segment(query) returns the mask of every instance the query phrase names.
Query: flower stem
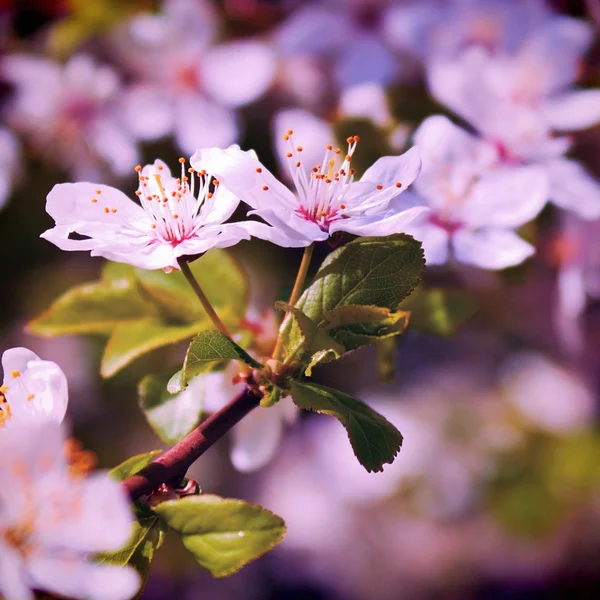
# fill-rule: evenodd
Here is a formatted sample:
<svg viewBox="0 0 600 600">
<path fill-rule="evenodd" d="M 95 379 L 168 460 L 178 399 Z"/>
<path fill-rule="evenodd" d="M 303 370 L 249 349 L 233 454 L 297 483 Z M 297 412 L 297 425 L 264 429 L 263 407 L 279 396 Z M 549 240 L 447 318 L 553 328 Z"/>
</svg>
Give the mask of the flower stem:
<svg viewBox="0 0 600 600">
<path fill-rule="evenodd" d="M 195 278 L 187 262 L 182 259 L 178 259 L 178 261 L 181 271 L 195 293 L 212 322 L 219 331 L 231 339 L 231 334 L 219 317 L 206 295 L 205 295 L 198 282 Z"/>
<path fill-rule="evenodd" d="M 246 415 L 259 405 L 261 397 L 253 393 L 249 386 L 243 392 L 218 411 L 213 414 L 173 447 L 168 450 L 149 465 L 134 475 L 124 480 L 122 484 L 133 501 L 158 489 L 161 484 L 170 482 L 184 476 L 190 466 L 197 459 Z"/>
<path fill-rule="evenodd" d="M 294 306 L 298 300 L 302 292 L 312 257 L 315 245 L 313 243 L 305 248 L 292 291 L 289 299 L 288 304 Z M 276 360 L 279 360 L 282 349 L 283 340 L 280 332 L 274 349 L 271 357 Z"/>
</svg>

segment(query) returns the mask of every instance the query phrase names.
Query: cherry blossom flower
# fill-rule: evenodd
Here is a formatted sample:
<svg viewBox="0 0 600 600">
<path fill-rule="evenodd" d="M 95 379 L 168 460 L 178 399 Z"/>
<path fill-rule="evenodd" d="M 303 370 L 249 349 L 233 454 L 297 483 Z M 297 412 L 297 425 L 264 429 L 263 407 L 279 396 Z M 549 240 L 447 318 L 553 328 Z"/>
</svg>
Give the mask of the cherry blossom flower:
<svg viewBox="0 0 600 600">
<path fill-rule="evenodd" d="M 239 125 L 234 109 L 254 101 L 268 89 L 275 74 L 275 57 L 268 45 L 254 39 L 232 41 L 214 46 L 218 21 L 210 2 L 183 0 L 164 1 L 160 14 L 142 14 L 135 17 L 114 38 L 114 48 L 118 53 L 118 58 L 133 74 L 134 82 L 125 93 L 123 104 L 128 123 L 139 136 L 145 139 L 154 139 L 173 132 L 178 146 L 183 152 L 191 154 L 200 146 L 226 146 L 238 139 Z"/>
<path fill-rule="evenodd" d="M 0 471 L 0 593 L 12 600 L 34 600 L 33 590 L 41 590 L 61 596 L 94 600 L 126 600 L 134 596 L 140 585 L 139 577 L 133 569 L 92 563 L 87 556 L 92 554 L 117 551 L 125 545 L 130 535 L 133 516 L 128 500 L 121 486 L 102 472 L 86 477 L 75 477 L 69 473 L 63 453 L 64 438 L 61 426 L 48 422 L 12 427 L 0 434 L 0 453 L 2 460 Z"/>
<path fill-rule="evenodd" d="M 10 426 L 46 419 L 59 423 L 64 419 L 68 402 L 68 384 L 64 373 L 56 363 L 40 359 L 36 354 L 25 348 L 20 347 L 7 350 L 2 354 L 2 366 L 4 374 L 3 384 L 0 388 L 3 397 L 0 406 L 0 427 Z"/>
<path fill-rule="evenodd" d="M 534 253 L 535 249 L 516 234 L 514 229 L 533 219 L 545 204 L 548 194 L 548 182 L 544 170 L 537 167 L 498 167 L 499 157 L 495 147 L 461 129 L 442 116 L 434 116 L 425 120 L 415 134 L 415 140 L 423 154 L 423 171 L 413 187 L 414 192 L 433 209 L 424 223 L 408 228 L 409 233 L 423 242 L 427 264 L 443 264 L 448 261 L 450 246 L 457 261 L 487 269 L 501 269 L 518 264 Z"/>
<path fill-rule="evenodd" d="M 78 179 L 98 177 L 101 167 L 107 167 L 116 175 L 123 175 L 138 162 L 136 139 L 119 110 L 117 103 L 121 91 L 118 76 L 107 66 L 97 66 L 89 56 L 75 55 L 63 66 L 48 59 L 20 54 L 5 56 L 0 64 L 0 70 L 3 78 L 14 87 L 13 97 L 7 108 L 6 119 L 13 129 L 23 135 L 35 150 L 66 167 Z"/>
<path fill-rule="evenodd" d="M 540 164 L 546 171 L 551 183 L 551 200 L 560 207 L 574 212 L 584 219 L 592 220 L 600 217 L 600 185 L 578 162 L 564 157 L 571 144 L 570 138 L 554 133 L 584 129 L 600 121 L 600 90 L 575 90 L 571 88 L 578 75 L 581 59 L 593 39 L 593 28 L 588 23 L 565 17 L 555 17 L 533 31 L 513 55 L 493 55 L 480 47 L 472 48 L 453 60 L 440 59 L 431 64 L 428 73 L 429 85 L 434 96 L 472 124 L 484 137 L 496 145 L 504 162 L 508 164 Z"/>
<path fill-rule="evenodd" d="M 12 187 L 16 179 L 19 169 L 19 164 L 20 154 L 18 144 L 14 136 L 7 129 L 0 127 L 0 208 L 3 207 L 9 198 Z"/>
<path fill-rule="evenodd" d="M 384 39 L 394 48 L 417 58 L 425 64 L 439 57 L 451 58 L 473 45 L 483 47 L 492 53 L 512 52 L 534 28 L 550 19 L 554 14 L 543 0 L 414 0 L 392 4 L 387 11 L 383 23 Z"/>
<path fill-rule="evenodd" d="M 424 207 L 407 206 L 399 197 L 418 176 L 421 166 L 418 150 L 414 148 L 399 156 L 383 157 L 367 170 L 359 181 L 355 182 L 351 161 L 359 140 L 358 136 L 349 137 L 347 152 L 328 144 L 321 162 L 311 169 L 307 169 L 303 157 L 304 148 L 294 142 L 292 129 L 283 135 L 287 146 L 286 158 L 295 189 L 295 193 L 278 181 L 258 159 L 254 151 L 243 151 L 236 145 L 225 150 L 215 149 L 197 151 L 191 161 L 194 168 L 211 171 L 234 193 L 240 195 L 254 210 L 251 214 L 256 214 L 274 227 L 269 228 L 262 223 L 249 221 L 245 224 L 252 235 L 286 247 L 304 247 L 316 241 L 326 241 L 332 233 L 342 231 L 364 236 L 368 235 L 383 236 L 404 231 L 408 224 L 428 209 Z"/>
<path fill-rule="evenodd" d="M 91 255 L 148 269 L 167 269 L 178 268 L 177 260 L 180 256 L 201 254 L 214 247 L 222 248 L 234 245 L 242 239 L 249 239 L 250 235 L 244 223 L 223 224 L 233 213 L 239 203 L 238 199 L 205 171 L 197 173 L 185 171 L 185 160 L 181 158 L 181 177 L 175 178 L 165 164 L 159 160 L 143 168 L 138 165 L 139 186 L 136 192 L 140 204 L 131 200 L 119 190 L 105 185 L 88 183 L 57 184 L 48 196 L 46 210 L 56 223 L 55 227 L 40 235 L 64 250 L 91 250 Z M 78 234 L 86 239 L 70 239 L 70 233 Z"/>
</svg>

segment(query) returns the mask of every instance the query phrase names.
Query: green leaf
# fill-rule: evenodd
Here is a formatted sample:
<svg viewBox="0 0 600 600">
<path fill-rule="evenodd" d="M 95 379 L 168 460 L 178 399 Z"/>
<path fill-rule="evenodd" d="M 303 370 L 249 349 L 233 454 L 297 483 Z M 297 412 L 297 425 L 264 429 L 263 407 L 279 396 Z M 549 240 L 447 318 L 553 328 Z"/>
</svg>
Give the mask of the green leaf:
<svg viewBox="0 0 600 600">
<path fill-rule="evenodd" d="M 333 338 L 342 343 L 346 350 L 352 350 L 367 344 L 373 344 L 390 337 L 403 334 L 408 324 L 410 313 L 403 311 L 392 312 L 387 308 L 362 305 L 344 305 L 324 314 L 325 328 Z"/>
<path fill-rule="evenodd" d="M 125 265 L 119 265 L 126 268 L 115 269 L 109 262 L 100 281 L 76 286 L 63 294 L 43 313 L 28 324 L 28 330 L 35 334 L 43 336 L 51 336 L 81 334 L 101 334 L 108 335 L 120 324 L 133 322 L 145 317 L 156 317 L 158 313 L 153 303 L 145 297 L 131 274 L 130 268 Z"/>
<path fill-rule="evenodd" d="M 96 557 L 95 561 L 99 563 L 106 563 L 122 567 L 127 566 L 135 568 L 141 576 L 142 586 L 136 597 L 140 597 L 148 579 L 151 565 L 155 552 L 162 544 L 164 533 L 164 527 L 160 519 L 155 514 L 140 517 L 140 520 L 134 523 L 132 535 L 125 547 L 116 553 L 102 554 Z"/>
<path fill-rule="evenodd" d="M 109 471 L 109 476 L 118 481 L 122 481 L 128 477 L 135 474 L 151 463 L 156 457 L 162 453 L 162 450 L 155 450 L 148 452 L 133 456 L 126 460 Z"/>
<path fill-rule="evenodd" d="M 248 285 L 246 277 L 239 265 L 226 250 L 213 249 L 189 265 L 194 276 L 222 320 L 227 324 L 237 324 L 246 312 L 248 301 Z M 160 270 L 149 270 L 135 269 L 136 275 L 141 285 L 148 294 L 162 309 L 169 318 L 189 323 L 207 318 L 206 314 L 182 273 L 177 270 L 167 274 Z"/>
<path fill-rule="evenodd" d="M 106 378 L 110 377 L 142 355 L 161 347 L 179 342 L 190 338 L 204 327 L 208 326 L 208 321 L 194 323 L 190 325 L 165 325 L 154 319 L 145 319 L 130 323 L 126 323 L 118 326 L 113 332 L 105 349 L 101 364 L 101 375 Z"/>
<path fill-rule="evenodd" d="M 478 308 L 477 304 L 471 295 L 464 291 L 456 289 L 428 288 L 420 285 L 412 295 L 403 302 L 401 308 L 411 312 L 410 324 L 412 328 L 426 333 L 443 337 L 449 337 L 455 334 L 457 330 L 475 314 Z"/>
<path fill-rule="evenodd" d="M 263 397 L 260 402 L 260 406 L 266 408 L 274 406 L 281 399 L 282 391 L 278 386 L 272 386 Z"/>
<path fill-rule="evenodd" d="M 326 362 L 340 358 L 345 351 L 345 347 L 338 343 L 313 321 L 300 310 L 283 302 L 275 302 L 275 308 L 289 312 L 293 317 L 298 327 L 299 334 L 293 338 L 287 338 L 287 345 L 284 345 L 286 357 L 293 357 L 299 354 L 299 359 L 308 363 L 305 375 L 310 376 L 312 371 L 312 367 L 321 362 Z"/>
<path fill-rule="evenodd" d="M 413 291 L 421 279 L 423 274 L 425 263 L 420 242 L 405 234 L 397 234 L 387 237 L 369 237 L 359 238 L 336 250 L 327 257 L 317 273 L 313 282 L 295 305 L 320 326 L 325 315 L 341 305 L 370 305 L 396 310 L 401 302 Z"/>
<path fill-rule="evenodd" d="M 141 409 L 152 428 L 164 443 L 172 445 L 178 442 L 193 429 L 198 425 L 201 419 L 206 391 L 200 380 L 196 380 L 185 390 L 176 394 L 172 394 L 167 391 L 167 379 L 148 374 L 138 383 L 138 401 Z"/>
<path fill-rule="evenodd" d="M 382 471 L 385 463 L 391 463 L 400 450 L 403 438 L 400 432 L 388 421 L 381 415 L 364 403 L 338 390 L 311 383 L 293 382 L 291 393 L 294 403 L 301 408 L 333 416 L 339 420 L 346 429 L 355 455 L 368 472 L 375 472 Z"/>
<path fill-rule="evenodd" d="M 285 532 L 285 525 L 282 519 L 264 508 L 240 500 L 226 499 L 213 495 L 189 496 L 178 500 L 162 502 L 154 510 L 160 515 L 169 527 L 180 534 L 184 545 L 194 556 L 198 563 L 216 577 L 223 577 L 234 573 L 251 561 L 261 556 L 281 541 Z"/>
<path fill-rule="evenodd" d="M 193 339 L 187 351 L 183 367 L 183 381 L 188 382 L 197 375 L 204 372 L 214 366 L 215 361 L 220 361 L 239 360 L 256 369 L 262 368 L 262 365 L 251 357 L 246 351 L 222 333 L 218 331 L 203 331 Z"/>
</svg>

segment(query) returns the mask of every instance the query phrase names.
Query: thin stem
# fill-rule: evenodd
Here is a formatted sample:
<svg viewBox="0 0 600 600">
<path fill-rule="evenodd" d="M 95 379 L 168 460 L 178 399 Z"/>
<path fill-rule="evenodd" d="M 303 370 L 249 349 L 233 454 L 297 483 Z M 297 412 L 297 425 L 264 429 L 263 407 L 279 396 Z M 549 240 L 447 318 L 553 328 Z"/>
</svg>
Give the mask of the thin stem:
<svg viewBox="0 0 600 600">
<path fill-rule="evenodd" d="M 183 274 L 198 298 L 212 322 L 219 331 L 230 338 L 232 337 L 230 332 L 221 320 L 207 297 L 204 293 L 186 261 L 180 258 L 178 259 L 178 263 Z"/>
<path fill-rule="evenodd" d="M 289 299 L 288 304 L 294 306 L 298 300 L 302 292 L 312 257 L 315 245 L 313 243 L 305 248 L 293 288 L 292 292 Z M 281 353 L 283 340 L 280 332 L 272 355 L 274 360 L 279 360 Z"/>
<path fill-rule="evenodd" d="M 134 475 L 124 480 L 123 485 L 132 500 L 136 500 L 142 496 L 148 494 L 157 489 L 163 483 L 167 483 L 185 475 L 189 467 L 207 450 L 245 416 L 255 408 L 259 406 L 260 398 L 247 387 L 243 392 L 218 411 L 212 415 L 177 444 L 168 450 L 149 465 Z"/>
</svg>

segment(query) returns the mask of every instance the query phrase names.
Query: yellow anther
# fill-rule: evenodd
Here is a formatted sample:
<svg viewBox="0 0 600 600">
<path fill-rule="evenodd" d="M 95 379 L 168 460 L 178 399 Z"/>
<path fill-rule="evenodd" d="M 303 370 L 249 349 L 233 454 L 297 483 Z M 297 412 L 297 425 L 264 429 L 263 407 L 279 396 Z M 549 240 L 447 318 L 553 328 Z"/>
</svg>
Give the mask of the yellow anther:
<svg viewBox="0 0 600 600">
<path fill-rule="evenodd" d="M 29 394 L 26 399 L 28 400 L 26 401 L 31 401 L 35 399 L 35 395 L 33 394 Z"/>
<path fill-rule="evenodd" d="M 19 378 L 21 376 L 21 372 L 18 370 L 13 370 L 11 374 L 12 378 Z"/>
</svg>

